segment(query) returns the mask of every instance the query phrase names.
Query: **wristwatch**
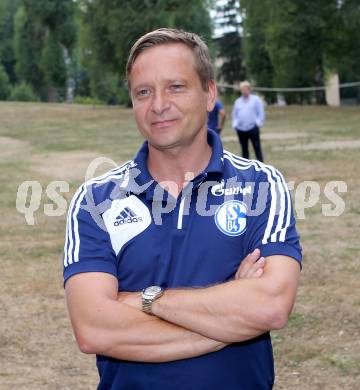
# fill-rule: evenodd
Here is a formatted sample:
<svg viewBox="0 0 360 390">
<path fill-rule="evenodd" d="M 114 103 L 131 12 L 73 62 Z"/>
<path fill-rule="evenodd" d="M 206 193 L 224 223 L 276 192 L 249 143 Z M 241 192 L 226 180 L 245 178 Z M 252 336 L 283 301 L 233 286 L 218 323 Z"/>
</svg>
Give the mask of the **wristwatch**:
<svg viewBox="0 0 360 390">
<path fill-rule="evenodd" d="M 164 292 L 162 288 L 159 286 L 151 286 L 142 290 L 142 311 L 148 314 L 152 314 L 152 304 L 154 301 L 162 296 Z"/>
</svg>

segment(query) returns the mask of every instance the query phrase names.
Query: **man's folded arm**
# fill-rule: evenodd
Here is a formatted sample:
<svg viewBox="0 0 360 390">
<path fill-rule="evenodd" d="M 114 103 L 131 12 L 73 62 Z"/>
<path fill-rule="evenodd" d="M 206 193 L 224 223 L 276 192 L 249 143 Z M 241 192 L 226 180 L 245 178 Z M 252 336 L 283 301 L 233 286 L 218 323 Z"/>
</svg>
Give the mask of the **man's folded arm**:
<svg viewBox="0 0 360 390">
<path fill-rule="evenodd" d="M 262 278 L 240 279 L 206 288 L 192 289 L 167 290 L 164 295 L 153 304 L 153 313 L 160 318 L 210 338 L 220 340 L 226 343 L 243 341 L 257 336 L 267 331 L 283 328 L 286 324 L 294 303 L 297 289 L 300 270 L 299 264 L 292 258 L 281 255 L 267 256 Z"/>
<path fill-rule="evenodd" d="M 225 344 L 150 315 L 144 313 L 118 300 L 118 281 L 112 274 L 92 272 L 78 274 L 70 277 L 65 286 L 68 309 L 77 342 L 81 351 L 85 353 L 91 353 L 103 355 L 119 359 L 146 362 L 163 362 L 193 357 L 221 349 Z"/>
</svg>

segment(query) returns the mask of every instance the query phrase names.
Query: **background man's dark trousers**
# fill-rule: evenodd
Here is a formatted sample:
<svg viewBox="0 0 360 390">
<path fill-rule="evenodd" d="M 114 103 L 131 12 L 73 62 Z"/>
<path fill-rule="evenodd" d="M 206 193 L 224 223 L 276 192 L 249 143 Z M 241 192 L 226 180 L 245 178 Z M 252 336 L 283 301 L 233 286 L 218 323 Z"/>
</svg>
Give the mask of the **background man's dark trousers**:
<svg viewBox="0 0 360 390">
<path fill-rule="evenodd" d="M 249 158 L 249 149 L 248 145 L 249 143 L 249 139 L 250 139 L 254 149 L 256 157 L 257 160 L 263 162 L 263 156 L 261 147 L 260 136 L 260 131 L 257 125 L 254 128 L 248 131 L 242 131 L 238 129 L 236 129 L 236 130 L 242 150 L 242 156 L 247 159 Z"/>
</svg>

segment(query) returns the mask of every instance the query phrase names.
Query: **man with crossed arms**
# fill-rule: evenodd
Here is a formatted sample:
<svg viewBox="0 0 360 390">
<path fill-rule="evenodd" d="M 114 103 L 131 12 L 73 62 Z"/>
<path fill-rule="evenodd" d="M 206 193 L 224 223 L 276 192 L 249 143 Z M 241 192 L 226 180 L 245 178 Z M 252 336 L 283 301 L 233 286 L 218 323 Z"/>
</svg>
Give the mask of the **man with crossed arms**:
<svg viewBox="0 0 360 390">
<path fill-rule="evenodd" d="M 96 354 L 100 380 L 98 389 L 251 389 L 270 389 L 275 381 L 270 331 L 285 327 L 294 303 L 300 271 L 301 251 L 288 189 L 281 174 L 271 166 L 238 157 L 223 150 L 218 134 L 207 130 L 207 113 L 212 110 L 216 100 L 216 88 L 207 46 L 196 34 L 170 29 L 159 29 L 144 35 L 133 45 L 127 65 L 128 82 L 137 126 L 146 141 L 133 160 L 80 187 L 69 208 L 64 256 L 64 275 L 67 305 L 77 342 L 82 353 Z"/>
</svg>

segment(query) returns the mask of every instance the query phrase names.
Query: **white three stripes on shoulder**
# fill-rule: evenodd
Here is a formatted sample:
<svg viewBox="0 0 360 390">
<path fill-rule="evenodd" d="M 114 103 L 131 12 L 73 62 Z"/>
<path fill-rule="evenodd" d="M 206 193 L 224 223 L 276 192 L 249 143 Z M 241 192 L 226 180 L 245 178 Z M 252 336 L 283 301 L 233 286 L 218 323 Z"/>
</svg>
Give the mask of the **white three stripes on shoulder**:
<svg viewBox="0 0 360 390">
<path fill-rule="evenodd" d="M 245 170 L 254 167 L 256 171 L 263 171 L 267 176 L 270 186 L 271 201 L 268 220 L 262 241 L 263 245 L 269 242 L 284 242 L 285 240 L 287 230 L 290 224 L 291 212 L 291 200 L 288 188 L 285 182 L 283 175 L 273 167 L 257 161 L 247 160 L 237 156 L 227 151 L 224 151 L 224 158 L 228 160 L 234 167 L 241 170 Z M 274 221 L 278 210 L 278 218 L 277 223 Z"/>
<path fill-rule="evenodd" d="M 119 167 L 113 169 L 103 175 L 86 182 L 77 190 L 70 204 L 67 217 L 66 236 L 64 248 L 64 267 L 66 267 L 74 262 L 78 262 L 79 258 L 80 240 L 77 216 L 82 202 L 87 191 L 87 186 L 94 184 L 102 184 L 112 179 L 117 178 L 123 174 L 128 166 L 132 161 L 132 159 Z"/>
</svg>

